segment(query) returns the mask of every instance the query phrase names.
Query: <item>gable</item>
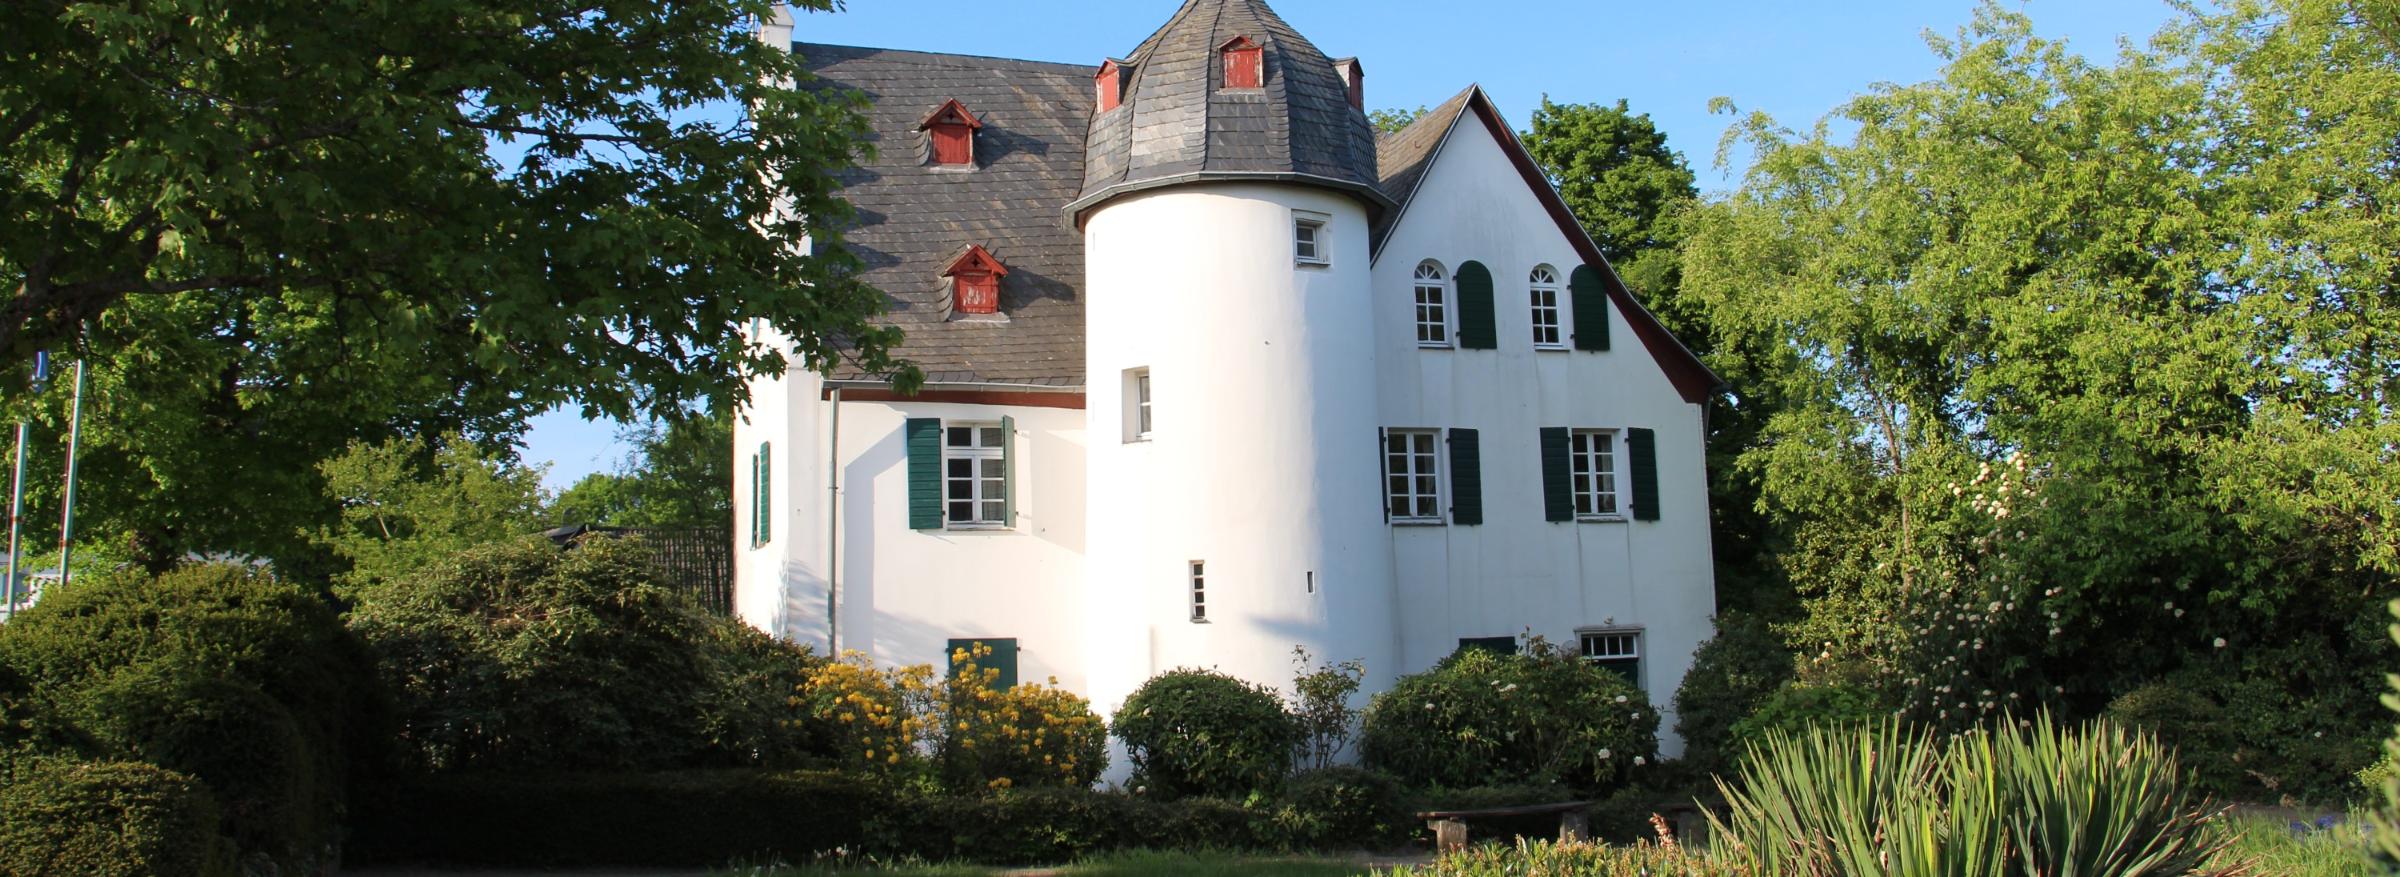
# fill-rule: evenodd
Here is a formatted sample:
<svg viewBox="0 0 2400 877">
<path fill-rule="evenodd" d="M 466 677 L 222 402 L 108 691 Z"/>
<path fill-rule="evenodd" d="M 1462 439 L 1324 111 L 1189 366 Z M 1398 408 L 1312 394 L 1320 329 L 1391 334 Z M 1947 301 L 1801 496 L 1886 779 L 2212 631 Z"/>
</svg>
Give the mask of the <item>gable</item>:
<svg viewBox="0 0 2400 877">
<path fill-rule="evenodd" d="M 1474 137 L 1495 147 L 1506 170 L 1498 176 L 1513 177 L 1538 205 L 1543 215 L 1586 265 L 1592 266 L 1602 277 L 1612 304 L 1623 316 L 1644 349 L 1687 402 L 1701 404 L 1725 384 L 1662 325 L 1629 290 L 1538 167 L 1481 87 L 1471 86 L 1403 131 L 1381 138 L 1379 172 L 1385 193 L 1401 204 L 1372 232 L 1372 258 L 1380 260 L 1385 245 L 1411 217 L 1410 207 L 1433 169 L 1462 137 Z"/>
</svg>

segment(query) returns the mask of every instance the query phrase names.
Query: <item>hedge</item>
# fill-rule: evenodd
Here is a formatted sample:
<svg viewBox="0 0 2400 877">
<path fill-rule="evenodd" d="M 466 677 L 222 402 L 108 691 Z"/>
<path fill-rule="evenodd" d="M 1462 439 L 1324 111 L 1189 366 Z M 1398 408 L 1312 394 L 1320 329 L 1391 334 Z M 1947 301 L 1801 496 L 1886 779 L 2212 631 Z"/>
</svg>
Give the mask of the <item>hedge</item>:
<svg viewBox="0 0 2400 877">
<path fill-rule="evenodd" d="M 223 877 L 234 873 L 231 850 L 221 842 L 216 830 L 220 819 L 216 803 L 202 785 L 188 776 L 142 763 L 41 760 L 28 763 L 0 788 L 0 877 Z"/>
<path fill-rule="evenodd" d="M 1044 788 L 981 796 L 941 796 L 903 790 L 857 774 L 824 772 L 690 771 L 540 776 L 440 775 L 405 782 L 367 808 L 348 847 L 348 863 L 504 868 L 713 867 L 737 862 L 806 861 L 833 850 L 882 857 L 1020 865 L 1068 862 L 1097 853 L 1136 849 L 1350 849 L 1387 847 L 1405 814 L 1380 787 L 1387 780 L 1337 776 L 1303 785 L 1308 801 L 1242 803 L 1206 798 L 1172 800 L 1086 789 Z M 1369 813 L 1345 812 L 1346 802 L 1363 802 Z M 1325 794 L 1327 784 L 1366 791 Z M 1345 830 L 1361 826 L 1369 836 L 1344 836 Z"/>
</svg>

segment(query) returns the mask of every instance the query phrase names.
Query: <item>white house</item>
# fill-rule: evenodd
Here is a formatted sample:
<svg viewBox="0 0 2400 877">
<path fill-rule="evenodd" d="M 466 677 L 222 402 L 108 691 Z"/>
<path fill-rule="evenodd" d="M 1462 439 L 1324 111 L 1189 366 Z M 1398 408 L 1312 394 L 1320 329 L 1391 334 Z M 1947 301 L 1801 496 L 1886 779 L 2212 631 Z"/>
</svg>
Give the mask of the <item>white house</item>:
<svg viewBox="0 0 2400 877">
<path fill-rule="evenodd" d="M 869 98 L 879 156 L 845 178 L 859 221 L 847 234 L 929 379 L 922 393 L 902 397 L 873 375 L 800 371 L 758 385 L 737 431 L 737 610 L 747 621 L 784 636 L 893 663 L 940 663 L 962 641 L 989 642 L 1013 679 L 1057 679 L 1108 712 L 1147 677 L 1180 666 L 1212 667 L 1271 686 L 1288 684 L 1295 644 L 1325 659 L 1364 659 L 1370 693 L 1465 646 L 1500 647 L 1527 630 L 1623 668 L 1665 708 L 1714 612 L 1703 446 L 1703 407 L 1718 381 L 1628 293 L 1481 90 L 1472 86 L 1400 133 L 1379 137 L 1365 116 L 1360 62 L 1328 58 L 1258 0 L 1190 0 L 1126 57 L 1075 65 L 792 43 L 788 18 L 764 35 L 802 55 L 825 87 L 852 88 Z"/>
</svg>

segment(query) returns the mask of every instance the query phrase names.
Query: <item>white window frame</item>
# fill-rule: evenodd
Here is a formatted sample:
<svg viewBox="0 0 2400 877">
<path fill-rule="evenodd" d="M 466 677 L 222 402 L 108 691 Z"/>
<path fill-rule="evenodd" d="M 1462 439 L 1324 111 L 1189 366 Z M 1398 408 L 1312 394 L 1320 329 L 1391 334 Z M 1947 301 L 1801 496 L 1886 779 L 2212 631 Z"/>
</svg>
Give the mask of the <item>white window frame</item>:
<svg viewBox="0 0 2400 877">
<path fill-rule="evenodd" d="M 1330 214 L 1293 210 L 1294 259 L 1296 263 L 1303 266 L 1326 266 L 1331 264 L 1331 247 L 1328 239 L 1331 219 Z"/>
<path fill-rule="evenodd" d="M 1430 349 L 1453 349 L 1456 343 L 1455 318 L 1455 297 L 1450 273 L 1439 261 L 1423 260 L 1414 270 L 1411 283 L 1412 323 L 1418 347 Z"/>
<path fill-rule="evenodd" d="M 1149 367 L 1126 369 L 1123 381 L 1124 441 L 1130 443 L 1151 441 L 1155 431 L 1152 376 Z"/>
<path fill-rule="evenodd" d="M 1008 528 L 1005 511 L 1007 483 L 1005 448 L 1006 437 L 1001 435 L 995 443 L 984 445 L 983 441 L 1006 428 L 999 421 L 946 421 L 942 421 L 942 490 L 941 497 L 945 528 L 955 530 L 999 530 Z M 970 461 L 970 475 L 963 480 L 953 473 L 953 461 Z M 954 483 L 964 480 L 969 486 L 969 497 L 963 500 L 953 498 Z M 972 444 L 964 446 L 953 445 L 954 430 L 968 430 Z M 972 514 L 963 521 L 955 513 L 955 504 L 966 502 Z M 990 474 L 996 466 L 997 474 Z"/>
<path fill-rule="evenodd" d="M 1570 486 L 1577 521 L 1624 521 L 1630 498 L 1627 489 L 1624 432 L 1618 429 L 1577 429 L 1569 432 Z M 1605 447 L 1598 446 L 1604 439 Z"/>
<path fill-rule="evenodd" d="M 1188 600 L 1190 611 L 1190 622 L 1195 623 L 1207 623 L 1206 577 L 1205 560 L 1190 560 L 1188 564 Z"/>
<path fill-rule="evenodd" d="M 1439 429 L 1387 429 L 1381 450 L 1387 513 L 1391 523 L 1409 525 L 1440 525 L 1446 523 L 1443 496 L 1446 490 L 1442 443 Z M 1407 442 L 1407 446 L 1398 452 L 1392 447 L 1395 441 Z M 1395 478 L 1404 480 L 1397 491 L 1393 482 Z"/>
<path fill-rule="evenodd" d="M 1639 626 L 1605 625 L 1577 628 L 1578 653 L 1584 660 L 1596 662 L 1630 660 L 1635 662 L 1634 683 L 1636 688 L 1647 693 L 1647 663 L 1645 659 L 1645 629 Z M 1610 649 L 1605 654 L 1594 654 L 1595 639 Z M 1630 650 L 1617 650 L 1617 646 L 1623 646 Z"/>
<path fill-rule="evenodd" d="M 1545 263 L 1537 266 L 1528 275 L 1529 302 L 1534 349 L 1539 350 L 1569 350 L 1566 304 L 1556 270 Z M 1549 340 L 1544 340 L 1545 330 Z"/>
</svg>

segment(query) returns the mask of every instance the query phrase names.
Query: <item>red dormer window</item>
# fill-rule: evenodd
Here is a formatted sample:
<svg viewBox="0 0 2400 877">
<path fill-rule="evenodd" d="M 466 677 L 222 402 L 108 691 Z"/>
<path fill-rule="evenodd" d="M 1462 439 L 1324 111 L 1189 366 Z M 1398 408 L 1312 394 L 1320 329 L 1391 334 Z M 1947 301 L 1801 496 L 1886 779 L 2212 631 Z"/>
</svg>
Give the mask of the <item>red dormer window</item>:
<svg viewBox="0 0 2400 877">
<path fill-rule="evenodd" d="M 1114 59 L 1103 62 L 1095 78 L 1096 96 L 1099 112 L 1108 112 L 1121 104 L 1122 78 L 1120 65 Z"/>
<path fill-rule="evenodd" d="M 1009 272 L 1001 263 L 979 245 L 970 245 L 943 273 L 951 279 L 954 311 L 965 314 L 997 314 L 999 305 L 999 282 Z"/>
<path fill-rule="evenodd" d="M 938 166 L 972 167 L 974 163 L 974 133 L 982 127 L 980 120 L 956 100 L 949 100 L 927 117 L 920 125 L 920 129 L 928 131 L 931 147 L 931 163 Z"/>
<path fill-rule="evenodd" d="M 1237 37 L 1220 47 L 1223 71 L 1223 89 L 1260 89 L 1263 85 L 1263 50 L 1247 37 Z"/>
<path fill-rule="evenodd" d="M 1349 103 L 1355 109 L 1364 110 L 1363 67 L 1356 59 L 1344 59 L 1335 62 L 1337 71 L 1341 76 L 1346 87 Z"/>
</svg>

